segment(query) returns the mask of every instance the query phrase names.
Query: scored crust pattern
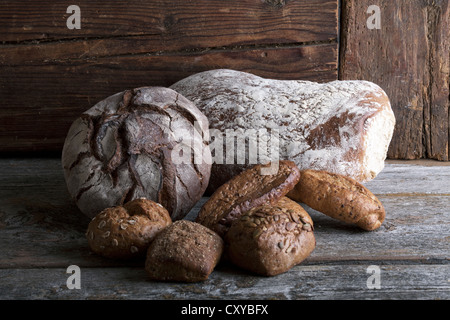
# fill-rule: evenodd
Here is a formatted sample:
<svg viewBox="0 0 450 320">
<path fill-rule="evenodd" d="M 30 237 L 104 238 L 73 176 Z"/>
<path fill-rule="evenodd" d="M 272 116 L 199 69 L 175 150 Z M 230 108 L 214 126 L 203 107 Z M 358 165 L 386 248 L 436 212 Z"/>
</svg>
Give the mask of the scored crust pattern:
<svg viewBox="0 0 450 320">
<path fill-rule="evenodd" d="M 209 139 L 208 120 L 189 100 L 171 89 L 159 87 L 144 87 L 115 94 L 98 103 L 79 117 L 70 128 L 63 147 L 62 162 L 68 190 L 82 212 L 91 217 L 106 208 L 119 205 L 140 197 L 144 197 L 162 204 L 167 209 L 174 220 L 183 218 L 201 197 L 209 181 L 211 162 L 211 155 L 208 145 Z M 191 153 L 191 161 L 174 164 L 172 151 L 177 150 L 181 145 Z M 194 154 L 201 156 L 201 161 L 194 162 Z"/>
</svg>

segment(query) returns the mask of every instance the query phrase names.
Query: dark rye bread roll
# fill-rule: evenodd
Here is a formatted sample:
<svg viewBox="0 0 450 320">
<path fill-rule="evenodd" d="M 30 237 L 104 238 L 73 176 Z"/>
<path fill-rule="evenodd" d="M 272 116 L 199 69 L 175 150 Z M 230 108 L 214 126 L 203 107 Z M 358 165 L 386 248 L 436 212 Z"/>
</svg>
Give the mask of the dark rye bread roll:
<svg viewBox="0 0 450 320">
<path fill-rule="evenodd" d="M 313 221 L 305 210 L 296 202 L 286 197 L 282 197 L 276 204 L 266 205 L 254 208 L 245 213 L 233 223 L 225 237 L 227 258 L 233 263 L 238 266 L 261 275 L 272 276 L 285 272 L 294 266 L 300 263 L 311 254 L 315 247 L 316 243 L 313 231 Z"/>
<path fill-rule="evenodd" d="M 173 220 L 182 219 L 202 196 L 208 184 L 211 166 L 211 155 L 208 145 L 209 138 L 208 121 L 192 102 L 171 89 L 160 87 L 143 87 L 115 94 L 98 103 L 75 120 L 68 132 L 62 152 L 62 163 L 69 192 L 81 211 L 91 218 L 104 209 L 122 204 L 137 198 L 144 197 L 162 204 L 169 212 Z"/>
<path fill-rule="evenodd" d="M 382 204 L 376 196 L 364 186 L 353 179 L 340 175 L 324 171 L 310 170 L 303 170 L 299 181 L 295 188 L 288 193 L 288 197 L 296 201 L 304 203 L 310 207 L 331 217 L 344 222 L 354 224 L 365 230 L 371 231 L 380 227 L 385 218 L 385 210 Z"/>
<path fill-rule="evenodd" d="M 221 158 L 220 148 L 211 148 L 215 158 L 212 169 L 210 183 L 206 193 L 211 193 L 234 175 L 254 164 L 277 159 L 294 161 L 300 169 L 324 170 L 348 176 L 360 182 L 371 180 L 384 168 L 384 162 L 394 129 L 395 119 L 388 97 L 380 87 L 368 81 L 334 81 L 327 83 L 318 83 L 306 81 L 265 79 L 249 73 L 225 69 L 219 69 L 198 73 L 181 80 L 170 87 L 190 99 L 207 116 L 210 123 L 212 142 L 224 140 L 224 149 L 226 149 L 225 139 L 218 133 L 226 134 L 226 130 L 231 130 L 241 139 L 245 138 L 247 143 L 262 139 L 260 134 L 256 135 L 253 130 L 265 130 L 265 137 L 279 141 L 279 153 L 267 151 L 263 162 L 251 162 L 248 154 L 241 165 L 238 161 L 230 163 L 225 161 L 218 162 L 216 158 Z M 269 141 L 268 148 L 272 145 Z"/>
<path fill-rule="evenodd" d="M 100 255 L 108 258 L 125 259 L 144 256 L 150 243 L 160 231 L 172 223 L 170 216 L 167 210 L 159 204 L 147 199 L 141 198 L 129 202 L 124 205 L 105 209 L 90 221 L 86 234 L 89 246 L 93 252 Z"/>
<path fill-rule="evenodd" d="M 214 231 L 223 237 L 234 220 L 236 220 L 243 213 L 255 207 L 265 204 L 271 204 L 276 203 L 279 199 L 285 195 L 296 185 L 300 178 L 300 172 L 296 165 L 291 161 L 284 161 L 276 162 L 276 170 L 266 172 L 264 171 L 274 167 L 274 163 L 256 165 L 235 176 L 218 188 L 202 206 L 195 221 L 204 225 Z"/>
<path fill-rule="evenodd" d="M 162 281 L 173 281 L 192 282 L 203 281 L 207 279 L 219 261 L 223 252 L 223 242 L 222 238 L 211 230 L 197 223 L 187 220 L 178 220 L 163 230 L 157 235 L 148 248 L 145 269 L 151 279 Z"/>
</svg>

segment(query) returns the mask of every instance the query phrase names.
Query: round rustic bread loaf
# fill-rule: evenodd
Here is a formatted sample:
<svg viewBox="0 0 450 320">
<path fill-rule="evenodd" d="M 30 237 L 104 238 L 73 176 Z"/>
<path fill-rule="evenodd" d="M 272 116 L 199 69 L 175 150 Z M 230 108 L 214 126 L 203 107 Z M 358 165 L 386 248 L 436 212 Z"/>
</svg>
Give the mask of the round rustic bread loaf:
<svg viewBox="0 0 450 320">
<path fill-rule="evenodd" d="M 93 217 L 105 208 L 117 206 L 137 198 L 144 197 L 162 204 L 169 212 L 173 220 L 182 219 L 202 196 L 208 184 L 211 166 L 211 155 L 208 145 L 209 139 L 208 120 L 196 107 L 193 103 L 173 90 L 161 87 L 143 87 L 115 94 L 98 103 L 75 120 L 68 132 L 62 152 L 62 163 L 69 192 L 82 212 L 89 216 Z"/>
<path fill-rule="evenodd" d="M 239 219 L 235 220 L 225 236 L 227 257 L 235 264 L 245 269 L 262 275 L 271 276 L 285 272 L 308 257 L 315 248 L 316 243 L 313 231 L 313 221 L 305 210 L 296 202 L 286 197 L 282 197 L 277 203 L 264 205 L 252 209 L 242 215 Z"/>
<path fill-rule="evenodd" d="M 274 204 L 294 187 L 300 178 L 300 171 L 293 161 L 282 160 L 276 163 L 276 170 L 273 163 L 255 165 L 235 176 L 218 188 L 214 193 L 202 206 L 196 219 L 196 222 L 203 224 L 223 237 L 233 222 L 243 213 L 255 207 L 265 204 Z"/>
<path fill-rule="evenodd" d="M 144 256 L 150 243 L 161 230 L 172 223 L 170 216 L 167 210 L 159 204 L 147 199 L 141 198 L 129 202 L 123 205 L 105 209 L 90 221 L 86 234 L 91 251 L 108 258 L 127 259 L 135 257 Z"/>
</svg>

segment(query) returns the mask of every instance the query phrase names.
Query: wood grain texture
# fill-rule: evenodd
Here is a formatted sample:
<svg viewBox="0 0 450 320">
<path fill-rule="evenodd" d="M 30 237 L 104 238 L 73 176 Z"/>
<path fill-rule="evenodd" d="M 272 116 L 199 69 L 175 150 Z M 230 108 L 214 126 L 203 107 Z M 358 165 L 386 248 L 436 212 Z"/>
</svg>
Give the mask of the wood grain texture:
<svg viewBox="0 0 450 320">
<path fill-rule="evenodd" d="M 376 179 L 367 184 L 368 188 L 379 196 L 387 211 L 387 218 L 381 228 L 372 232 L 366 232 L 332 219 L 305 206 L 315 224 L 316 248 L 308 259 L 277 277 L 261 277 L 242 270 L 224 261 L 219 264 L 207 281 L 194 284 L 155 282 L 148 279 L 141 260 L 121 262 L 100 257 L 90 252 L 84 233 L 90 220 L 80 213 L 69 197 L 65 187 L 60 159 L 28 159 L 12 158 L 0 160 L 0 240 L 2 247 L 0 254 L 0 299 L 187 299 L 285 299 L 449 299 L 450 243 L 449 223 L 450 193 L 447 176 L 450 176 L 450 166 L 426 165 L 388 164 Z M 65 284 L 69 275 L 66 270 L 72 263 L 81 267 L 81 290 L 69 290 Z M 371 265 L 380 266 L 381 289 L 369 290 L 366 284 L 369 275 L 366 269 Z M 200 208 L 207 198 L 202 198 L 185 219 L 194 220 Z M 437 186 L 430 189 L 432 182 Z"/>
<path fill-rule="evenodd" d="M 450 140 L 450 5 L 448 1 L 440 1 L 434 2 L 427 8 L 428 28 L 428 37 L 430 46 L 429 63 L 430 76 L 428 85 L 429 109 L 425 114 L 425 120 L 427 133 L 426 137 L 427 141 L 427 158 L 450 161 L 450 152 L 449 148 Z"/>
<path fill-rule="evenodd" d="M 450 266 L 428 264 L 408 265 L 394 264 L 380 265 L 380 289 L 368 289 L 366 283 L 369 276 L 367 269 L 371 264 L 351 265 L 298 265 L 286 273 L 273 277 L 260 277 L 240 271 L 229 265 L 220 264 L 205 282 L 191 284 L 155 282 L 148 279 L 144 269 L 139 267 L 107 268 L 81 268 L 81 290 L 69 290 L 66 285 L 67 278 L 71 275 L 66 273 L 66 268 L 38 269 L 0 269 L 0 299 L 27 299 L 36 300 L 60 299 L 83 300 L 90 299 L 107 300 L 157 300 L 164 305 L 167 300 L 185 300 L 187 304 L 196 305 L 197 300 L 262 300 L 297 300 L 393 299 L 430 300 L 439 299 L 448 300 L 450 296 L 450 286 L 447 280 Z M 175 310 L 169 309 L 164 312 L 173 314 Z M 176 314 L 181 312 L 177 309 Z"/>
<path fill-rule="evenodd" d="M 397 124 L 387 157 L 399 159 L 410 159 L 429 158 L 448 161 L 449 117 L 449 53 L 450 39 L 449 8 L 448 1 L 432 1 L 425 0 L 409 2 L 399 1 L 357 1 L 349 0 L 344 2 L 342 10 L 342 30 L 340 79 L 365 79 L 379 84 L 387 93 L 390 98 L 397 120 Z M 368 29 L 365 24 L 370 15 L 366 12 L 369 6 L 374 4 L 379 6 L 381 11 L 381 29 Z"/>
<path fill-rule="evenodd" d="M 129 36 L 146 37 L 154 46 L 153 51 L 164 50 L 177 50 L 189 48 L 227 46 L 261 43 L 288 43 L 329 40 L 337 38 L 337 14 L 338 4 L 337 0 L 279 1 L 240 0 L 222 1 L 200 0 L 196 1 L 174 0 L 143 1 L 139 0 L 106 2 L 99 0 L 82 0 L 75 2 L 81 11 L 81 29 L 69 30 L 65 24 L 71 13 L 65 13 L 70 3 L 61 0 L 24 3 L 12 0 L 3 1 L 0 10 L 0 40 L 12 44 L 27 41 L 52 41 L 72 39 L 105 38 Z"/>
<path fill-rule="evenodd" d="M 449 119 L 449 77 L 450 43 L 449 4 L 447 0 L 441 1 L 424 0 L 409 2 L 380 0 L 375 2 L 367 0 L 361 1 L 345 0 L 342 7 L 342 29 L 340 57 L 340 79 L 365 79 L 379 84 L 387 93 L 390 98 L 397 120 L 397 124 L 387 157 L 399 159 L 408 159 L 429 158 L 448 161 Z M 379 5 L 381 12 L 381 29 L 367 29 L 366 22 L 370 15 L 366 12 L 370 5 Z"/>
<path fill-rule="evenodd" d="M 4 1 L 0 9 L 0 94 L 2 100 L 0 112 L 0 152 L 27 151 L 60 151 L 69 126 L 79 115 L 97 102 L 114 93 L 141 86 L 168 86 L 193 73 L 216 68 L 227 68 L 251 72 L 263 76 L 281 79 L 303 79 L 324 82 L 337 79 L 338 43 L 338 0 L 292 1 L 225 1 L 140 1 L 134 0 L 126 2 L 82 1 L 77 3 L 81 10 L 81 29 L 69 30 L 66 25 L 68 3 L 61 1 L 47 1 L 26 4 L 15 1 Z"/>
</svg>

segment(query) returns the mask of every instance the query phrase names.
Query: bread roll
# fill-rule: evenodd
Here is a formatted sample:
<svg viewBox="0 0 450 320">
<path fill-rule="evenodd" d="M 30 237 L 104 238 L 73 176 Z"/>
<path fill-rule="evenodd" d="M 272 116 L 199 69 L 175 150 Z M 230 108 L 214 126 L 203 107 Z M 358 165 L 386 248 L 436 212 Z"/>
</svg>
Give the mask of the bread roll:
<svg viewBox="0 0 450 320">
<path fill-rule="evenodd" d="M 187 97 L 208 117 L 210 128 L 224 133 L 228 130 L 239 131 L 238 136 L 247 136 L 247 142 L 258 139 L 248 129 L 263 129 L 270 133 L 279 133 L 279 159 L 293 160 L 300 169 L 309 169 L 324 170 L 348 176 L 360 182 L 371 180 L 383 169 L 388 147 L 394 130 L 395 120 L 388 97 L 380 87 L 368 81 L 335 81 L 327 83 L 318 83 L 305 81 L 265 79 L 249 73 L 225 69 L 218 69 L 194 74 L 172 85 L 171 88 Z M 210 182 L 207 192 L 211 193 L 233 176 L 254 163 L 249 163 L 249 155 L 246 155 L 245 163 L 217 163 L 217 155 L 215 155 Z"/>
<path fill-rule="evenodd" d="M 290 191 L 287 196 L 296 201 L 304 203 L 310 207 L 335 219 L 348 223 L 355 224 L 364 230 L 371 231 L 380 227 L 385 218 L 385 210 L 382 204 L 374 194 L 360 183 L 348 177 L 324 171 L 310 170 L 302 170 L 301 177 L 295 188 Z"/>
<path fill-rule="evenodd" d="M 105 208 L 117 206 L 137 198 L 143 197 L 162 204 L 169 212 L 173 220 L 181 219 L 187 214 L 203 194 L 208 184 L 211 166 L 211 155 L 208 145 L 209 135 L 207 118 L 187 99 L 171 89 L 159 87 L 144 87 L 118 93 L 98 103 L 75 120 L 68 132 L 62 152 L 62 163 L 68 190 L 81 211 L 92 218 Z"/>
<path fill-rule="evenodd" d="M 285 272 L 308 257 L 315 248 L 316 243 L 313 231 L 313 221 L 305 210 L 296 202 L 286 197 L 282 197 L 277 203 L 265 205 L 251 209 L 234 222 L 225 236 L 226 244 L 226 253 L 229 260 L 238 266 L 261 275 L 272 276 Z"/>
<path fill-rule="evenodd" d="M 265 172 L 263 171 L 273 167 L 273 163 L 262 165 L 256 165 L 235 176 L 220 187 L 214 193 L 202 206 L 196 219 L 196 222 L 203 224 L 223 237 L 233 222 L 240 217 L 240 215 L 253 208 L 265 204 L 273 204 L 288 193 L 297 183 L 300 178 L 300 172 L 296 165 L 291 161 L 284 160 L 276 164 L 277 168 L 272 172 Z"/>
<path fill-rule="evenodd" d="M 162 281 L 173 281 L 192 282 L 203 281 L 207 279 L 219 261 L 223 251 L 223 242 L 222 238 L 211 230 L 197 223 L 187 220 L 180 220 L 175 222 L 160 232 L 155 238 L 148 248 L 145 269 L 151 279 Z"/>
<path fill-rule="evenodd" d="M 141 198 L 129 202 L 122 206 L 118 206 L 106 209 L 93 218 L 89 224 L 86 234 L 90 248 L 95 253 L 108 258 L 123 259 L 127 259 L 145 256 L 149 244 L 160 231 L 172 223 L 170 216 L 166 209 L 159 204 L 147 199 Z"/>
</svg>

